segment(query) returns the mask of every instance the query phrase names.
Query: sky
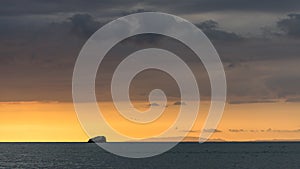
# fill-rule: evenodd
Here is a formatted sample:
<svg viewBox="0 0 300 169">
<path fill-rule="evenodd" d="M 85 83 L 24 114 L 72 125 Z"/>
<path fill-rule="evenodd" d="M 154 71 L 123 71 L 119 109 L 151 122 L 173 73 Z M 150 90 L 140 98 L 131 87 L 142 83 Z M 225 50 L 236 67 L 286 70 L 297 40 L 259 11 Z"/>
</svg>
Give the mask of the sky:
<svg viewBox="0 0 300 169">
<path fill-rule="evenodd" d="M 110 21 L 123 16 L 139 12 L 162 12 L 176 15 L 190 21 L 203 31 L 211 41 L 219 54 L 223 64 L 227 80 L 227 101 L 223 117 L 217 129 L 210 139 L 228 141 L 281 140 L 300 140 L 300 75 L 299 71 L 300 35 L 300 1 L 294 0 L 281 1 L 261 0 L 195 0 L 183 1 L 171 0 L 159 1 L 155 0 L 141 1 L 136 0 L 120 1 L 92 0 L 87 2 L 82 0 L 49 1 L 25 0 L 27 1 L 3 0 L 0 7 L 0 75 L 1 79 L 0 90 L 0 141 L 83 141 L 88 139 L 77 118 L 72 102 L 72 75 L 74 66 L 79 53 L 86 40 L 97 30 Z M 155 70 L 144 71 L 136 76 L 130 89 L 130 96 L 134 105 L 138 108 L 144 110 L 149 106 L 148 95 L 153 88 L 160 88 L 165 92 L 168 98 L 165 116 L 148 127 L 135 126 L 113 116 L 115 110 L 111 104 L 110 85 L 110 80 L 115 68 L 123 58 L 135 51 L 151 47 L 158 47 L 172 51 L 183 59 L 196 74 L 201 96 L 201 107 L 195 124 L 191 131 L 179 126 L 168 137 L 156 139 L 169 140 L 183 134 L 188 134 L 187 140 L 196 140 L 200 132 L 210 132 L 200 130 L 209 106 L 210 94 L 210 85 L 207 73 L 201 62 L 194 57 L 192 52 L 181 43 L 167 37 L 149 34 L 131 37 L 117 44 L 105 57 L 99 68 L 96 81 L 96 95 L 99 102 L 99 106 L 103 105 L 112 126 L 121 132 L 136 137 L 156 136 L 167 127 L 176 116 L 179 106 L 190 106 L 173 104 L 180 100 L 180 95 L 175 81 L 168 74 Z M 113 141 L 121 140 L 106 133 L 108 140 Z M 166 105 L 155 103 L 158 107 Z"/>
</svg>

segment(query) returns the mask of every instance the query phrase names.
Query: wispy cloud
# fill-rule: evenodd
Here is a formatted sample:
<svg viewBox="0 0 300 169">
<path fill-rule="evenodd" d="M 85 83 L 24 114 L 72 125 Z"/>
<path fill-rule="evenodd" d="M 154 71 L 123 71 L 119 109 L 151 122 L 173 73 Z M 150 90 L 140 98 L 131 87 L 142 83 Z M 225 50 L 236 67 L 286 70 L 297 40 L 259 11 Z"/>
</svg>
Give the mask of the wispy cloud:
<svg viewBox="0 0 300 169">
<path fill-rule="evenodd" d="M 172 104 L 176 106 L 179 105 L 187 105 L 185 104 L 187 103 L 178 101 Z"/>
<path fill-rule="evenodd" d="M 215 129 L 205 129 L 203 130 L 182 130 L 182 132 L 196 133 L 200 133 L 201 131 L 209 133 L 214 133 L 223 132 L 221 130 Z"/>
<path fill-rule="evenodd" d="M 235 101 L 230 101 L 227 103 L 232 104 L 247 104 L 262 103 L 275 103 L 279 101 L 280 100 L 233 100 Z"/>
<path fill-rule="evenodd" d="M 287 100 L 286 98 L 286 102 L 300 102 L 300 98 L 288 98 Z"/>
<path fill-rule="evenodd" d="M 181 139 L 182 139 L 182 137 L 178 137 L 174 136 L 175 137 L 158 137 L 146 139 L 141 140 L 139 141 L 146 142 L 168 142 L 177 141 Z M 187 137 L 186 137 L 181 141 L 186 142 L 199 142 L 199 137 L 193 137 L 189 136 Z M 208 139 L 207 142 L 225 142 L 225 140 L 220 138 L 217 138 L 213 139 Z M 204 140 L 206 140 L 205 137 Z"/>
<path fill-rule="evenodd" d="M 300 132 L 300 129 L 288 130 L 282 130 L 274 129 L 268 128 L 270 129 L 260 129 L 262 130 L 256 129 L 230 129 L 227 131 L 232 132 Z"/>
</svg>

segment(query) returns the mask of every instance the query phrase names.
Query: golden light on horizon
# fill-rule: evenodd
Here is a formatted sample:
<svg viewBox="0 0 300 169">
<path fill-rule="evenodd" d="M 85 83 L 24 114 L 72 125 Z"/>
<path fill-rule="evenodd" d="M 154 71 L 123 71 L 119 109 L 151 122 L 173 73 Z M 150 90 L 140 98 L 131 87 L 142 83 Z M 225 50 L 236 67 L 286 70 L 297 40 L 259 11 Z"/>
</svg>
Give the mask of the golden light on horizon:
<svg viewBox="0 0 300 169">
<path fill-rule="evenodd" d="M 64 141 L 87 141 L 88 137 L 82 129 L 75 113 L 72 103 L 50 102 L 0 102 L 0 142 L 19 142 L 36 141 L 49 142 L 53 141 L 57 142 Z M 235 104 L 227 104 L 221 121 L 216 132 L 211 136 L 210 140 L 241 141 L 270 140 L 300 140 L 299 124 L 300 114 L 300 103 L 290 103 L 278 102 L 276 103 Z M 165 130 L 168 126 L 172 124 L 176 117 L 179 106 L 168 106 L 165 113 L 156 121 L 148 125 L 138 125 L 125 120 L 115 111 L 111 110 L 112 103 L 101 103 L 103 107 L 105 117 L 114 128 L 123 134 L 127 134 L 133 137 L 151 137 L 160 133 Z M 178 125 L 178 129 L 173 131 L 170 137 L 175 137 L 183 134 L 187 134 L 186 141 L 194 141 L 198 138 L 210 104 L 203 102 L 201 106 L 199 115 L 194 126 L 190 132 Z M 145 110 L 148 103 L 144 102 L 137 102 L 133 104 Z M 106 134 L 108 141 L 124 141 L 117 138 L 113 138 Z M 163 140 L 167 138 L 160 138 Z"/>
<path fill-rule="evenodd" d="M 37 141 L 46 142 L 53 142 L 86 141 L 88 138 L 82 130 L 76 116 L 74 112 L 72 103 L 44 102 L 2 102 L 0 105 L 1 109 L 0 110 L 0 141 L 5 142 L 33 142 Z"/>
</svg>

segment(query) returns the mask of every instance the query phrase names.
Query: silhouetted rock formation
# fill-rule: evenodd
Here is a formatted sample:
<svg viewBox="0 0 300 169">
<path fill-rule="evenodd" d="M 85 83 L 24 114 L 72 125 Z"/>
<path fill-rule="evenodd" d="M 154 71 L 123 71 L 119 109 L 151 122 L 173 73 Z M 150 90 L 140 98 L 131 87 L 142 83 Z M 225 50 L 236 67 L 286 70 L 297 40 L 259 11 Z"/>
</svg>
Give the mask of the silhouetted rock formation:
<svg viewBox="0 0 300 169">
<path fill-rule="evenodd" d="M 106 137 L 104 136 L 98 136 L 93 138 L 92 138 L 88 140 L 88 143 L 106 143 Z"/>
</svg>

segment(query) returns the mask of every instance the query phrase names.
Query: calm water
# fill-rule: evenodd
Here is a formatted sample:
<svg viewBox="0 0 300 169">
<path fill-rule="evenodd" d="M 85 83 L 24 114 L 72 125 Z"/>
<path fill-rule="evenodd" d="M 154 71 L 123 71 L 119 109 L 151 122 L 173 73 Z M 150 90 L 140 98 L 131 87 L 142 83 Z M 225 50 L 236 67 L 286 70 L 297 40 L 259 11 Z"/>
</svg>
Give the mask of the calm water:
<svg viewBox="0 0 300 169">
<path fill-rule="evenodd" d="M 118 169 L 158 169 L 162 168 L 171 169 L 187 169 L 191 168 L 200 169 L 244 169 L 248 168 L 255 169 L 300 169 L 300 143 L 214 143 L 196 144 L 188 143 L 180 144 L 168 152 L 155 157 L 143 159 L 131 159 L 119 157 L 106 152 L 94 144 L 78 143 L 0 143 L 0 168 L 85 168 Z"/>
</svg>

